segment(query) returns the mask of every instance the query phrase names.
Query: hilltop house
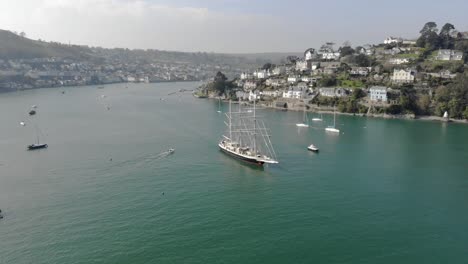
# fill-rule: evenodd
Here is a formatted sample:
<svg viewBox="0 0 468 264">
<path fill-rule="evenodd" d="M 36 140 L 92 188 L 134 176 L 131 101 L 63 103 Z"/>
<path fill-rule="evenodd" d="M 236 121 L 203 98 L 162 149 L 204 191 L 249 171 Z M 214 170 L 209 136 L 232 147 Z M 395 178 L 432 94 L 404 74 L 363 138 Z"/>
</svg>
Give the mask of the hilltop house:
<svg viewBox="0 0 468 264">
<path fill-rule="evenodd" d="M 374 102 L 387 102 L 387 87 L 379 86 L 374 86 L 369 89 L 370 96 L 370 100 Z"/>
<path fill-rule="evenodd" d="M 286 67 L 281 65 L 280 66 L 276 66 L 271 72 L 271 76 L 281 75 L 282 74 L 286 72 Z"/>
<path fill-rule="evenodd" d="M 328 51 L 329 52 L 325 52 L 321 53 L 322 59 L 325 60 L 339 60 L 340 56 L 340 52 L 336 52 Z"/>
<path fill-rule="evenodd" d="M 352 67 L 350 71 L 349 70 L 350 75 L 359 76 L 366 76 L 371 72 L 372 68 L 373 67 Z"/>
<path fill-rule="evenodd" d="M 388 61 L 389 64 L 397 65 L 409 63 L 410 62 L 409 58 L 390 58 Z"/>
<path fill-rule="evenodd" d="M 288 77 L 287 82 L 290 83 L 295 83 L 299 81 L 300 80 L 300 76 L 296 75 L 291 75 L 289 76 Z"/>
<path fill-rule="evenodd" d="M 245 80 L 243 87 L 245 91 L 253 90 L 257 88 L 257 82 L 253 80 L 247 80 L 246 82 Z"/>
<path fill-rule="evenodd" d="M 316 49 L 311 48 L 307 49 L 304 53 L 304 57 L 306 62 L 307 61 L 318 60 L 319 58 L 319 56 L 315 50 Z"/>
<path fill-rule="evenodd" d="M 391 36 L 387 37 L 384 41 L 384 44 L 396 44 L 401 43 L 404 41 L 400 38 L 397 38 Z"/>
<path fill-rule="evenodd" d="M 442 70 L 442 71 L 435 73 L 426 73 L 426 75 L 427 75 L 438 78 L 447 79 L 451 79 L 455 78 L 457 74 L 456 73 L 452 73 L 448 70 Z"/>
<path fill-rule="evenodd" d="M 281 92 L 276 90 L 265 90 L 259 93 L 261 94 L 259 95 L 271 97 L 275 98 L 279 96 Z"/>
<path fill-rule="evenodd" d="M 393 75 L 391 79 L 392 79 L 392 82 L 401 84 L 402 83 L 413 83 L 415 79 L 416 71 L 412 69 L 394 69 Z"/>
<path fill-rule="evenodd" d="M 270 74 L 269 70 L 261 69 L 260 70 L 256 70 L 253 74 L 255 78 L 259 79 L 263 79 L 267 78 Z"/>
<path fill-rule="evenodd" d="M 372 56 L 375 52 L 375 50 L 372 45 L 368 44 L 364 45 L 357 51 L 361 54 L 367 55 L 368 56 Z"/>
<path fill-rule="evenodd" d="M 283 79 L 277 78 L 274 79 L 270 78 L 266 80 L 265 83 L 268 86 L 276 87 L 280 87 L 284 85 L 287 82 Z"/>
<path fill-rule="evenodd" d="M 251 101 L 255 101 L 261 98 L 260 97 L 260 96 L 258 92 L 256 91 L 250 91 L 248 95 L 248 100 Z"/>
<path fill-rule="evenodd" d="M 301 88 L 297 87 L 291 87 L 287 90 L 285 92 L 284 90 L 282 96 L 283 98 L 294 99 L 300 99 L 304 98 L 305 94 L 306 91 Z"/>
<path fill-rule="evenodd" d="M 436 58 L 436 60 L 451 61 L 459 61 L 463 59 L 463 52 L 461 51 L 446 49 L 439 49 Z"/>
<path fill-rule="evenodd" d="M 405 45 L 412 45 L 412 46 L 416 45 L 417 41 L 416 43 L 416 40 L 408 40 L 406 39 L 402 41 L 402 44 Z"/>
<path fill-rule="evenodd" d="M 296 71 L 307 71 L 309 69 L 308 64 L 308 62 L 304 60 L 299 60 L 295 62 L 297 63 L 296 64 L 295 67 Z"/>
<path fill-rule="evenodd" d="M 342 97 L 347 96 L 347 92 L 348 93 L 344 88 L 319 88 L 319 92 L 321 96 L 328 97 Z"/>
<path fill-rule="evenodd" d="M 243 72 L 242 74 L 241 72 L 240 78 L 241 80 L 252 79 L 253 77 L 253 75 L 252 74 Z"/>
</svg>

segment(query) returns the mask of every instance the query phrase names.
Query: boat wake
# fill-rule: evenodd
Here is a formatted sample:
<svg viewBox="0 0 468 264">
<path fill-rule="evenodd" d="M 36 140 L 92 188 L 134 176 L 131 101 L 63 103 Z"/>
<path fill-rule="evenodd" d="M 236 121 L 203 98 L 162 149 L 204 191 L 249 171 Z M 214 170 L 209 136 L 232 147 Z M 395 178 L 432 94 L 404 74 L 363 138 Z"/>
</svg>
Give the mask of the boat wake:
<svg viewBox="0 0 468 264">
<path fill-rule="evenodd" d="M 168 157 L 174 153 L 174 149 L 170 149 L 159 153 L 155 153 L 139 156 L 135 158 L 120 162 L 116 163 L 115 166 L 123 167 L 126 166 L 134 166 L 139 167 L 153 164 Z"/>
</svg>

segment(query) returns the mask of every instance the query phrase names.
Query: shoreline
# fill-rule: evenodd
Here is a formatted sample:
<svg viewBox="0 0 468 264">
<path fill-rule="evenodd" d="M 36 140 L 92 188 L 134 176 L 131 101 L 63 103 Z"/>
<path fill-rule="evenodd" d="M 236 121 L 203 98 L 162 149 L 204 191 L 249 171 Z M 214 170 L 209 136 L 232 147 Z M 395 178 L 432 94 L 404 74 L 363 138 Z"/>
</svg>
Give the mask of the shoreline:
<svg viewBox="0 0 468 264">
<path fill-rule="evenodd" d="M 468 120 L 460 119 L 444 119 L 443 117 L 433 116 L 425 116 L 410 114 L 406 115 L 376 114 L 369 114 L 369 115 L 361 113 L 348 113 L 336 111 L 336 115 L 354 116 L 370 118 L 389 119 L 411 120 L 428 121 L 435 121 L 440 122 L 447 123 L 468 124 Z M 271 104 L 259 103 L 256 106 L 272 109 L 284 111 L 292 111 L 299 112 L 304 110 L 298 107 L 283 108 L 270 105 L 275 103 L 273 102 L 269 103 Z M 321 108 L 314 105 L 307 105 L 310 107 L 305 112 L 324 114 L 332 114 L 335 112 L 329 109 L 332 107 Z M 202 99 L 219 99 L 212 97 L 199 98 Z M 242 101 L 242 103 L 248 105 L 253 105 L 248 102 Z M 221 101 L 226 102 L 226 99 Z M 233 101 L 233 103 L 239 103 L 237 102 Z"/>
<path fill-rule="evenodd" d="M 0 94 L 12 92 L 18 92 L 34 90 L 40 89 L 61 88 L 71 88 L 86 87 L 90 87 L 94 86 L 98 87 L 101 86 L 105 86 L 117 84 L 151 84 L 168 83 L 189 82 L 199 82 L 201 81 L 180 80 L 175 80 L 173 81 L 166 81 L 144 82 L 117 82 L 101 84 L 94 84 L 72 85 L 63 85 L 59 86 L 41 87 L 36 87 L 24 89 L 18 89 L 6 88 L 0 89 Z"/>
</svg>

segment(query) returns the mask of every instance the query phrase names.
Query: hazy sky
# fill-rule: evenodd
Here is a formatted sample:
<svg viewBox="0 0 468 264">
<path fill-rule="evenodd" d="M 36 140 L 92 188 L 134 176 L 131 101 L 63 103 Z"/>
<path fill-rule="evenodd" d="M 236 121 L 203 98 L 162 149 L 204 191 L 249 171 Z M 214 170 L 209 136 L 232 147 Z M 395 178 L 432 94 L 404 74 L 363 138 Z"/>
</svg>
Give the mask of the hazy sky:
<svg viewBox="0 0 468 264">
<path fill-rule="evenodd" d="M 323 42 L 330 41 L 340 44 L 348 40 L 354 45 L 380 42 L 389 35 L 415 38 L 425 22 L 434 21 L 441 27 L 446 21 L 454 24 L 456 28 L 462 31 L 468 30 L 468 0 L 446 0 L 442 1 L 422 0 L 292 0 L 286 1 L 262 0 L 58 0 L 0 0 L 0 28 L 17 31 L 25 31 L 30 38 L 107 47 L 148 48 L 185 51 L 205 51 L 237 53 L 242 52 L 280 52 L 302 51 L 310 47 L 319 47 Z"/>
</svg>

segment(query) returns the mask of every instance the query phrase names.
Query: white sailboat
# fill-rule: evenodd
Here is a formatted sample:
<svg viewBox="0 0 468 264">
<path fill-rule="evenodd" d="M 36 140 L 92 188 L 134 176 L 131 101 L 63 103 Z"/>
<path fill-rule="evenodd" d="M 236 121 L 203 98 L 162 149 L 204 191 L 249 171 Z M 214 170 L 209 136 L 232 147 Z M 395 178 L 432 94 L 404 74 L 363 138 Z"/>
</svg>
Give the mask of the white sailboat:
<svg viewBox="0 0 468 264">
<path fill-rule="evenodd" d="M 323 121 L 323 114 L 320 114 L 320 118 L 316 117 L 311 119 L 313 120 L 312 121 L 316 122 L 320 122 Z"/>
<path fill-rule="evenodd" d="M 231 101 L 229 103 L 229 111 L 226 115 L 227 121 L 225 123 L 228 128 L 227 135 L 224 135 L 218 145 L 221 151 L 234 158 L 261 166 L 266 163 L 269 164 L 277 164 L 278 163 L 270 138 L 269 131 L 266 127 L 263 121 L 256 116 L 255 105 L 255 101 L 252 113 L 242 111 L 240 102 L 238 106 L 238 112 L 232 112 Z"/>
<path fill-rule="evenodd" d="M 304 103 L 303 119 L 303 123 L 297 123 L 296 126 L 299 127 L 303 127 L 308 128 L 309 126 L 308 122 L 308 118 L 306 110 L 306 106 Z"/>
<path fill-rule="evenodd" d="M 217 113 L 222 113 L 221 110 L 221 100 L 222 99 L 218 98 L 218 108 Z"/>
<path fill-rule="evenodd" d="M 336 128 L 336 119 L 335 106 L 334 108 L 334 119 L 333 126 L 329 126 L 326 128 L 325 129 L 326 131 L 335 133 L 339 133 L 341 131 L 337 129 Z"/>
</svg>

